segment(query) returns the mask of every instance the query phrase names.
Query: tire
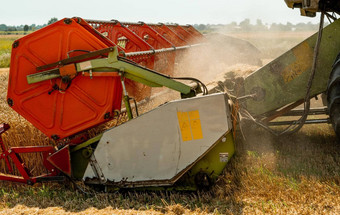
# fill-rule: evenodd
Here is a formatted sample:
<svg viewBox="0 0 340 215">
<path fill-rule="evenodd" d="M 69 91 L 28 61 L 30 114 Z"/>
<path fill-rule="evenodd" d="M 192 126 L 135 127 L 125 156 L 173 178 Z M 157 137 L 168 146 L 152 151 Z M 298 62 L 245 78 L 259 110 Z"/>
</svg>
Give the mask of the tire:
<svg viewBox="0 0 340 215">
<path fill-rule="evenodd" d="M 327 93 L 327 103 L 328 111 L 331 121 L 333 128 L 339 140 L 340 136 L 340 54 L 339 54 L 336 59 L 334 64 L 333 67 L 328 84 Z"/>
</svg>

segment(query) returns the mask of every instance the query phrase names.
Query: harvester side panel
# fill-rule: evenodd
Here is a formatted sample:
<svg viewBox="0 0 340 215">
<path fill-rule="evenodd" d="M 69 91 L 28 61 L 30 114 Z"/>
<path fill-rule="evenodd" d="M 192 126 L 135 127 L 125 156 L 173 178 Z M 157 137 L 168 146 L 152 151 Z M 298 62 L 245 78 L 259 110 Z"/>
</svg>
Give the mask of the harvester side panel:
<svg viewBox="0 0 340 215">
<path fill-rule="evenodd" d="M 294 102 L 304 99 L 306 93 L 308 80 L 310 75 L 313 61 L 315 43 L 316 43 L 317 33 L 310 37 L 292 49 L 263 67 L 246 77 L 244 83 L 245 95 L 255 94 L 258 96 L 254 99 L 249 99 L 246 103 L 247 108 L 252 114 L 257 115 L 263 114 L 277 109 Z M 340 50 L 340 20 L 338 20 L 324 28 L 317 64 L 316 72 L 311 91 L 311 97 L 326 91 L 327 85 L 334 61 Z"/>
<path fill-rule="evenodd" d="M 206 154 L 213 149 L 220 140 L 223 147 L 212 156 L 216 159 L 214 164 L 209 162 L 207 166 L 203 163 L 197 168 L 198 172 L 202 172 L 210 176 L 216 171 L 219 172 L 224 168 L 228 160 L 234 153 L 233 141 L 227 142 L 227 135 L 231 133 L 232 126 L 231 121 L 231 113 L 228 104 L 228 100 L 225 94 L 214 94 L 206 96 L 174 101 L 165 104 L 139 117 L 124 124 L 107 131 L 103 135 L 94 153 L 95 162 L 98 166 L 103 175 L 101 180 L 113 185 L 122 186 L 126 185 L 137 186 L 171 185 L 187 171 Z M 92 163 L 88 165 L 83 179 L 90 183 L 98 179 Z M 227 160 L 222 159 L 222 155 L 227 155 Z M 214 169 L 217 165 L 220 169 Z"/>
</svg>

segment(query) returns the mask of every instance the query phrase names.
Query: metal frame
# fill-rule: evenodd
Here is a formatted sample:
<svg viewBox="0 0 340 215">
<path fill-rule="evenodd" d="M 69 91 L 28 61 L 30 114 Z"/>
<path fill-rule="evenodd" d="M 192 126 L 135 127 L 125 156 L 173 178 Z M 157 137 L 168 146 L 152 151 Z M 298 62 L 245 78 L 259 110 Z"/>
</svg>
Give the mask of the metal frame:
<svg viewBox="0 0 340 215">
<path fill-rule="evenodd" d="M 85 21 L 98 31 L 110 39 L 113 43 L 118 44 L 119 48 L 122 49 L 127 57 L 135 62 L 140 64 L 150 69 L 154 69 L 163 74 L 172 75 L 174 70 L 174 64 L 177 52 L 180 50 L 191 47 L 190 45 L 193 45 L 204 41 L 204 36 L 201 34 L 190 25 L 183 26 L 175 24 L 166 25 L 161 23 L 160 24 L 156 24 L 140 22 L 120 22 L 116 20 L 109 21 L 85 19 Z M 157 64 L 162 58 L 162 64 L 166 63 L 168 65 L 163 65 L 157 66 Z M 123 46 L 121 43 L 120 38 L 124 38 Z M 166 53 L 166 56 L 159 57 L 158 55 Z"/>
<path fill-rule="evenodd" d="M 15 182 L 24 183 L 31 185 L 37 182 L 47 180 L 62 180 L 65 178 L 56 176 L 61 172 L 52 165 L 52 164 L 48 162 L 47 158 L 56 152 L 53 146 L 38 146 L 16 147 L 11 147 L 7 150 L 2 139 L 2 134 L 11 127 L 6 124 L 0 124 L 0 143 L 2 151 L 0 156 L 0 160 L 4 159 L 9 172 L 12 173 L 13 169 L 10 163 L 10 159 L 11 160 L 21 175 L 21 176 L 10 175 L 0 174 L 0 180 L 7 181 L 11 181 Z M 44 175 L 36 176 L 31 176 L 29 169 L 25 165 L 20 155 L 24 153 L 42 153 L 43 157 L 43 163 L 49 173 Z"/>
</svg>

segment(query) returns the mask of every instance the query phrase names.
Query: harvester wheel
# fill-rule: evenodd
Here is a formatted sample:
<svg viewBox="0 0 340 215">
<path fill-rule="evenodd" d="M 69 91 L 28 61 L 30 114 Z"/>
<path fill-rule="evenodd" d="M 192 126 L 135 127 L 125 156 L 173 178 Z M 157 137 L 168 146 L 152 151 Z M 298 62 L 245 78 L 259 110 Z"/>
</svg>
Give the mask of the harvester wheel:
<svg viewBox="0 0 340 215">
<path fill-rule="evenodd" d="M 327 102 L 328 110 L 332 125 L 338 138 L 340 138 L 340 53 L 337 57 L 332 70 L 329 81 L 328 85 L 327 94 Z"/>
</svg>

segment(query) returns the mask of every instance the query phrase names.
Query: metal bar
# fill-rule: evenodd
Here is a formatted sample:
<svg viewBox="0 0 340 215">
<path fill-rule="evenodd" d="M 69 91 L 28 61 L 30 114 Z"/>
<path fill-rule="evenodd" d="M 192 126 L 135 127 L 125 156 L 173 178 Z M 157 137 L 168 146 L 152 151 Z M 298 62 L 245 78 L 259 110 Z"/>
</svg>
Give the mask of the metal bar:
<svg viewBox="0 0 340 215">
<path fill-rule="evenodd" d="M 103 69 L 108 69 L 108 72 L 123 72 L 125 77 L 129 79 L 137 81 L 150 86 L 164 86 L 185 94 L 190 93 L 191 89 L 190 87 L 180 82 L 173 80 L 169 77 L 160 73 L 158 73 L 150 69 L 143 67 L 136 63 L 128 59 L 118 56 L 118 51 L 117 47 L 114 47 L 114 51 L 109 53 L 108 58 L 103 58 L 97 59 L 76 63 L 77 72 L 81 72 L 86 71 L 96 72 L 96 69 L 103 73 Z M 46 80 L 51 79 L 50 75 L 44 72 L 42 73 L 48 77 L 47 79 L 39 73 L 32 74 L 27 76 L 28 83 L 35 83 Z M 60 72 L 58 77 L 61 77 Z M 56 79 L 57 77 L 52 76 Z M 55 74 L 55 71 L 52 72 Z"/>
<path fill-rule="evenodd" d="M 154 50 L 144 51 L 137 52 L 133 52 L 125 53 L 125 56 L 128 57 L 136 56 L 141 55 L 148 55 L 160 53 L 170 52 L 178 50 L 182 50 L 186 49 L 203 45 L 204 44 L 193 44 L 195 45 L 191 45 L 176 47 L 166 48 Z"/>
<path fill-rule="evenodd" d="M 274 122 L 270 122 L 266 125 L 273 126 L 291 125 L 295 123 L 298 124 L 300 123 L 296 121 L 291 120 L 293 121 L 280 121 Z M 318 119 L 306 120 L 304 124 L 314 124 L 329 123 L 327 124 L 331 123 L 330 118 L 326 118 L 328 119 Z"/>
<path fill-rule="evenodd" d="M 21 157 L 20 159 L 19 155 L 14 152 L 10 152 L 9 156 L 12 160 L 20 173 L 23 177 L 24 179 L 29 180 L 30 178 L 29 174 L 24 166 L 24 163 L 21 162 Z"/>
<path fill-rule="evenodd" d="M 106 20 L 100 20 L 88 19 L 84 19 L 85 21 L 89 23 L 108 24 L 115 24 L 120 23 L 124 25 L 141 25 L 146 24 L 152 26 L 159 26 L 163 25 L 172 26 L 186 26 L 188 25 L 171 24 L 156 23 L 152 23 L 136 22 L 123 21 L 113 20 L 108 21 Z"/>
<path fill-rule="evenodd" d="M 294 108 L 298 106 L 303 103 L 303 100 L 298 100 L 300 101 L 297 101 L 289 105 L 278 111 L 276 111 L 270 116 L 269 116 L 262 121 L 265 122 L 269 122 L 274 119 L 288 112 Z"/>
<path fill-rule="evenodd" d="M 35 177 L 37 183 L 38 182 L 62 182 L 66 180 L 66 177 L 64 176 L 50 176 L 46 175 L 48 176 L 41 176 Z"/>
<path fill-rule="evenodd" d="M 112 47 L 108 47 L 110 48 L 107 48 L 96 51 L 91 52 L 87 54 L 80 55 L 75 57 L 67 58 L 57 62 L 50 64 L 38 67 L 35 69 L 38 71 L 44 70 L 50 68 L 57 66 L 59 66 L 72 63 L 90 58 L 95 57 L 100 55 L 105 54 L 114 50 L 114 48 Z"/>
<path fill-rule="evenodd" d="M 3 181 L 8 181 L 22 183 L 27 183 L 27 179 L 26 179 L 22 177 L 11 175 L 7 175 L 0 173 L 0 180 Z"/>
<path fill-rule="evenodd" d="M 327 113 L 327 107 L 324 107 L 320 108 L 311 108 L 308 115 L 323 115 Z M 295 109 L 293 110 L 292 110 L 282 115 L 283 116 L 300 116 L 304 113 L 304 109 Z"/>
<path fill-rule="evenodd" d="M 24 146 L 22 147 L 12 147 L 8 150 L 12 150 L 15 153 L 28 153 L 45 152 L 52 152 L 54 151 L 54 147 L 52 146 Z"/>
</svg>

